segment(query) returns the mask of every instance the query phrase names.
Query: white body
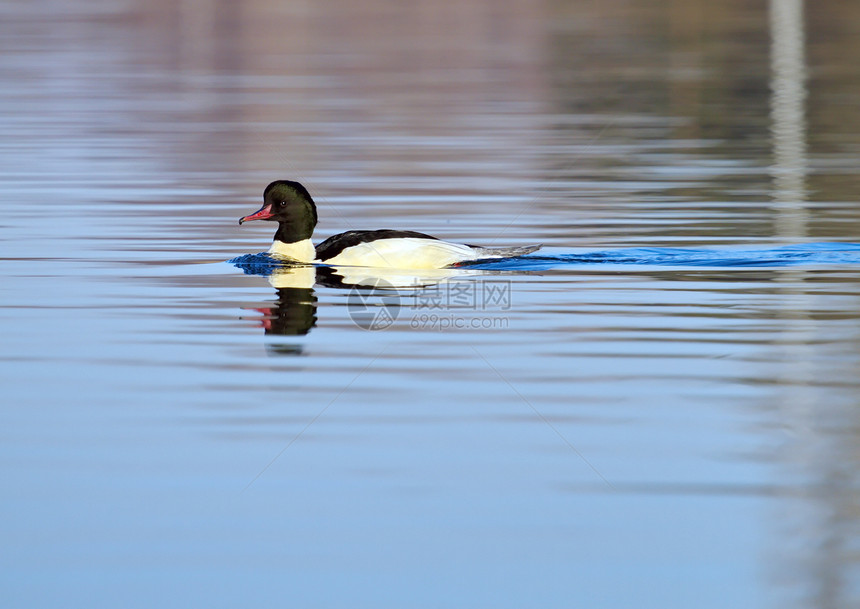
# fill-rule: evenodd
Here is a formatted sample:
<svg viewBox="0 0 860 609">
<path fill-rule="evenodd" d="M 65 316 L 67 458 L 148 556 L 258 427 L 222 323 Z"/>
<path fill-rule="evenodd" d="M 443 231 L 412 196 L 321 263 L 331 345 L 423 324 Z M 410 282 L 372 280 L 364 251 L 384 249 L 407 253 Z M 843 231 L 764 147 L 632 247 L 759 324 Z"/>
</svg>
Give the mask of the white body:
<svg viewBox="0 0 860 609">
<path fill-rule="evenodd" d="M 390 239 L 381 239 L 359 244 L 348 248 L 336 256 L 325 261 L 324 264 L 343 266 L 360 266 L 397 269 L 440 269 L 457 262 L 479 259 L 479 253 L 469 246 L 431 239 L 417 238 L 392 238 Z"/>
<path fill-rule="evenodd" d="M 315 249 L 310 239 L 288 244 L 275 240 L 268 253 L 300 262 L 342 266 L 355 266 L 397 269 L 441 269 L 457 262 L 477 260 L 482 257 L 482 252 L 466 245 L 447 242 L 433 239 L 413 238 L 390 238 L 361 243 L 346 249 L 335 257 L 323 261 L 315 260 Z"/>
</svg>

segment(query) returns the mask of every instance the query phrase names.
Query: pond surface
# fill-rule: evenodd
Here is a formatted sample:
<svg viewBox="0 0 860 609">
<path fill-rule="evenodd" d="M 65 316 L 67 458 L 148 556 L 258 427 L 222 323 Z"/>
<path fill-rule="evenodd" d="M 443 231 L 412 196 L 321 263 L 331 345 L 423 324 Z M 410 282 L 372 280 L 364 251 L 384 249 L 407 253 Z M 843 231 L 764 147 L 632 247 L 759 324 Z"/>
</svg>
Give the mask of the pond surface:
<svg viewBox="0 0 860 609">
<path fill-rule="evenodd" d="M 299 3 L 211 1 L 102 3 L 51 0 L 0 7 L 0 199 L 2 206 L 0 477 L 0 594 L 8 607 L 459 607 L 850 608 L 860 603 L 860 123 L 860 4 L 827 0 L 805 8 L 799 1 L 492 3 Z M 278 178 L 302 180 L 319 203 L 318 239 L 352 228 L 402 228 L 487 246 L 545 244 L 537 254 L 419 277 L 387 276 L 388 289 L 355 288 L 372 274 L 275 267 L 264 257 L 274 226 L 236 222 L 259 206 L 264 185 Z"/>
</svg>

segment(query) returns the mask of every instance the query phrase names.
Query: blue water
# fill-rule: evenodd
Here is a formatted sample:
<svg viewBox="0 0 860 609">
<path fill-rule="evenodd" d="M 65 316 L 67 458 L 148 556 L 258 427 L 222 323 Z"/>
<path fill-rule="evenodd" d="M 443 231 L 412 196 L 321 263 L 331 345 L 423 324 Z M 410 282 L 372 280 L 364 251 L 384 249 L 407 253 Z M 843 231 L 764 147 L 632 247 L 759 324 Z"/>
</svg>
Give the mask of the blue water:
<svg viewBox="0 0 860 609">
<path fill-rule="evenodd" d="M 460 609 L 855 609 L 860 606 L 860 115 L 860 3 L 843 1 L 487 2 L 482 0 L 259 2 L 41 0 L 0 4 L 0 547 L 0 609 L 246 607 Z M 272 224 L 237 225 L 238 218 L 259 208 L 264 185 L 278 178 L 299 179 L 318 201 L 319 238 L 351 229 L 410 228 L 456 242 L 493 246 L 546 245 L 530 257 L 480 263 L 418 276 L 384 273 L 392 290 L 351 289 L 381 279 L 366 270 L 282 266 L 261 253 L 272 240 Z"/>
<path fill-rule="evenodd" d="M 486 262 L 469 266 L 490 270 L 543 270 L 588 265 L 658 266 L 717 267 L 780 267 L 800 265 L 852 265 L 860 263 L 860 243 L 808 243 L 797 245 L 788 245 L 766 249 L 724 248 L 631 248 L 550 255 L 533 255 L 495 262 Z"/>
<path fill-rule="evenodd" d="M 783 246 L 764 249 L 716 248 L 632 248 L 547 255 L 536 254 L 501 260 L 489 260 L 462 264 L 457 267 L 490 271 L 536 271 L 595 265 L 646 266 L 733 267 L 781 267 L 801 265 L 851 265 L 860 264 L 860 244 L 854 243 L 826 242 Z M 245 274 L 258 275 L 269 275 L 275 269 L 283 267 L 284 263 L 264 253 L 244 255 L 231 259 L 230 263 L 241 269 Z"/>
</svg>

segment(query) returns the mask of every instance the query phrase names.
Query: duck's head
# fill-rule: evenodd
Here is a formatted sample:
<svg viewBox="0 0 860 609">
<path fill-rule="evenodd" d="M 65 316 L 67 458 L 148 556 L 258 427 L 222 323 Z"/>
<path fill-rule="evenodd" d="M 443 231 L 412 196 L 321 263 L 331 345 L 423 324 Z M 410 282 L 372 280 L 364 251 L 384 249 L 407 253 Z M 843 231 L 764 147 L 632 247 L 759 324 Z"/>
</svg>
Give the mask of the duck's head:
<svg viewBox="0 0 860 609">
<path fill-rule="evenodd" d="M 317 212 L 312 197 L 304 186 L 298 182 L 286 180 L 278 180 L 268 185 L 263 193 L 264 205 L 256 212 L 238 219 L 240 225 L 246 221 L 259 220 L 277 221 L 280 225 L 277 238 L 288 243 L 310 238 L 317 223 Z"/>
</svg>

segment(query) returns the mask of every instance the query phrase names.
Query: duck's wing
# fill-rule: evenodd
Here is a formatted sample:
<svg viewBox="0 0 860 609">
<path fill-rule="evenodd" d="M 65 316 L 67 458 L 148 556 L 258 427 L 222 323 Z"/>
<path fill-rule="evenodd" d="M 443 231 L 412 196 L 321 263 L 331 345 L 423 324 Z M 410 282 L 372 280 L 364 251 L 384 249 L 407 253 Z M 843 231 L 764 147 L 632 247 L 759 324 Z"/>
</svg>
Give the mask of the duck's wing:
<svg viewBox="0 0 860 609">
<path fill-rule="evenodd" d="M 316 260 L 323 262 L 339 255 L 347 248 L 383 239 L 411 238 L 437 240 L 435 237 L 419 232 L 388 229 L 381 229 L 377 230 L 353 230 L 331 236 L 316 246 Z"/>
</svg>

